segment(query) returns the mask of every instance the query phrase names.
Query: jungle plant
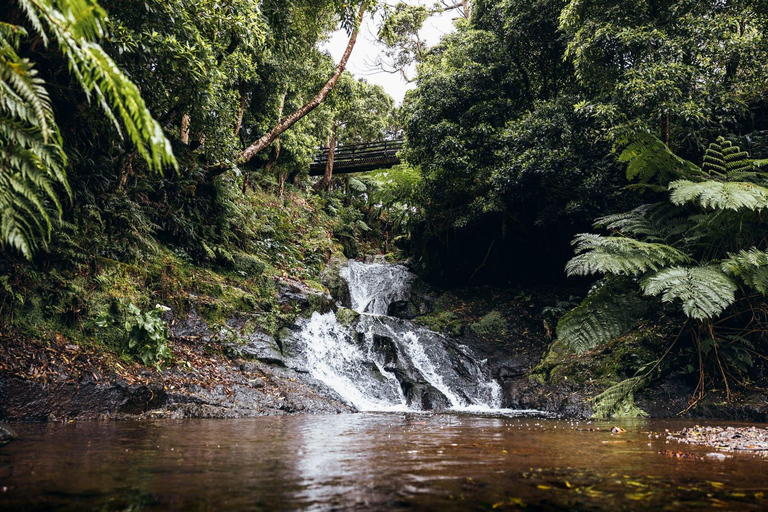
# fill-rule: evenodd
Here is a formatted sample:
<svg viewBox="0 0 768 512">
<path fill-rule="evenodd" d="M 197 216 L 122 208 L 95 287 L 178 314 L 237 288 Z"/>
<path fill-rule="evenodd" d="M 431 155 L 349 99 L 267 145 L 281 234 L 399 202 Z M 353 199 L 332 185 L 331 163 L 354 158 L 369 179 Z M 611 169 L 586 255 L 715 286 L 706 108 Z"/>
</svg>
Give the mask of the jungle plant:
<svg viewBox="0 0 768 512">
<path fill-rule="evenodd" d="M 682 337 L 692 343 L 700 374 L 695 396 L 702 397 L 710 368 L 715 370 L 730 397 L 729 379 L 743 380 L 752 362 L 750 354 L 767 326 L 768 257 L 763 210 L 768 209 L 768 176 L 757 171 L 748 154 L 721 137 L 708 147 L 702 168 L 673 155 L 662 142 L 648 135 L 628 144 L 620 158 L 628 163 L 628 174 L 647 186 L 666 186 L 669 196 L 667 201 L 641 206 L 631 211 L 599 218 L 594 227 L 608 229 L 609 235 L 581 234 L 573 242 L 576 254 L 567 265 L 566 271 L 569 276 L 602 276 L 581 304 L 560 319 L 557 330 L 559 339 L 576 352 L 588 351 L 624 334 L 642 318 L 655 311 L 680 321 Z M 600 408 L 596 412 L 612 410 L 651 376 L 646 371 L 618 384 L 599 397 Z"/>
<path fill-rule="evenodd" d="M 173 154 L 159 124 L 151 117 L 137 88 L 97 43 L 105 34 L 106 14 L 94 0 L 16 0 L 12 9 L 0 17 L 0 241 L 13 247 L 29 258 L 38 244 L 45 244 L 52 227 L 48 204 L 52 203 L 60 215 L 62 210 L 57 186 L 71 196 L 65 169 L 67 162 L 62 140 L 46 84 L 31 61 L 20 49 L 31 53 L 35 46 L 48 47 L 53 40 L 66 62 L 70 74 L 83 90 L 89 100 L 95 100 L 119 133 L 122 126 L 138 152 L 155 171 L 161 171 L 164 166 L 176 164 Z"/>
<path fill-rule="evenodd" d="M 118 330 L 125 339 L 125 346 L 130 354 L 136 356 L 146 365 L 158 366 L 170 358 L 172 354 L 168 344 L 169 331 L 161 314 L 169 308 L 159 304 L 145 312 L 132 303 L 126 306 L 121 302 L 116 304 L 109 312 L 104 313 L 97 318 L 95 324 L 103 328 L 112 328 Z"/>
</svg>

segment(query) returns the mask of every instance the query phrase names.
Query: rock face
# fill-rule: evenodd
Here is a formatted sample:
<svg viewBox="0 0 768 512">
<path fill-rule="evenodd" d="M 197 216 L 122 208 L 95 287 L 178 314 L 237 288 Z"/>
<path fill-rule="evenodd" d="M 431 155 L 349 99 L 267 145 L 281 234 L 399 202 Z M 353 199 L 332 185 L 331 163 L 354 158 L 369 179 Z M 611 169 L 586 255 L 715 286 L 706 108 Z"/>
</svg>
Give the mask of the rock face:
<svg viewBox="0 0 768 512">
<path fill-rule="evenodd" d="M 18 437 L 14 430 L 13 430 L 8 426 L 0 423 L 0 447 L 5 445 L 16 439 Z"/>
<path fill-rule="evenodd" d="M 44 384 L 39 382 L 12 377 L 0 378 L 0 419 L 9 420 L 40 421 L 54 421 L 72 418 L 85 419 L 92 419 L 123 414 L 134 415 L 141 414 L 164 405 L 167 400 L 167 395 L 161 384 L 149 385 L 128 385 L 121 382 L 103 384 L 92 380 L 73 383 L 69 382 Z"/>
</svg>

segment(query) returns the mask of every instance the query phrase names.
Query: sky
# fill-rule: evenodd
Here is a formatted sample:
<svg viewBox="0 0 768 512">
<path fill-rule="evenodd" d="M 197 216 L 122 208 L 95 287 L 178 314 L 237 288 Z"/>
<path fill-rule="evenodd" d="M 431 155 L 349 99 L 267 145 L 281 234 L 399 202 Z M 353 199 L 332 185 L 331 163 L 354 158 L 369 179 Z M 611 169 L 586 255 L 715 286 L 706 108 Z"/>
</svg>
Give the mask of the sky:
<svg viewBox="0 0 768 512">
<path fill-rule="evenodd" d="M 367 14 L 346 69 L 352 73 L 356 78 L 365 78 L 368 82 L 381 85 L 389 95 L 394 98 L 397 104 L 401 104 L 406 91 L 415 87 L 414 83 L 406 83 L 400 75 L 383 72 L 372 64 L 381 52 L 381 46 L 376 43 L 376 20 L 372 20 L 371 15 Z M 456 13 L 449 12 L 434 16 L 427 20 L 420 34 L 422 40 L 426 41 L 427 46 L 432 46 L 439 42 L 441 36 L 453 30 L 452 20 L 456 17 Z M 345 31 L 341 30 L 333 34 L 329 41 L 321 46 L 330 52 L 337 64 L 348 42 L 348 36 Z M 406 3 L 431 7 L 434 1 L 406 0 Z"/>
</svg>

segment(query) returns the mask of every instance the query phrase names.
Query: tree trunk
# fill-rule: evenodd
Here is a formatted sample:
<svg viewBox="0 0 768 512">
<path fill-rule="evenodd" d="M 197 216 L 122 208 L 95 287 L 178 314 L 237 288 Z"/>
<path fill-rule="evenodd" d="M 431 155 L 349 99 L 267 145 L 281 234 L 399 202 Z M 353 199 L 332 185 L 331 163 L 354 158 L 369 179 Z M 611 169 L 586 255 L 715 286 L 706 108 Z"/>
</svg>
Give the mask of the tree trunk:
<svg viewBox="0 0 768 512">
<path fill-rule="evenodd" d="M 239 87 L 240 98 L 240 102 L 237 119 L 233 135 L 237 137 L 241 128 L 245 109 L 247 104 L 247 98 L 245 86 L 242 82 Z"/>
<path fill-rule="evenodd" d="M 361 4 L 358 15 L 357 26 L 352 32 L 346 48 L 332 76 L 314 97 L 307 103 L 297 110 L 278 122 L 272 130 L 246 148 L 235 160 L 235 164 L 242 164 L 247 162 L 258 153 L 270 145 L 277 137 L 310 112 L 320 105 L 334 88 L 345 68 L 356 42 L 359 30 L 365 11 L 365 4 Z M 214 177 L 227 171 L 232 164 L 222 163 L 209 168 L 209 177 Z"/>
<path fill-rule="evenodd" d="M 322 179 L 313 186 L 313 191 L 318 192 L 324 189 L 329 189 L 332 175 L 335 155 L 336 139 L 337 126 L 334 125 L 331 136 L 329 138 L 327 143 L 328 155 L 324 175 Z"/>
<path fill-rule="evenodd" d="M 182 116 L 181 124 L 180 137 L 182 143 L 189 146 L 189 140 L 190 124 L 191 118 L 187 113 Z"/>
</svg>

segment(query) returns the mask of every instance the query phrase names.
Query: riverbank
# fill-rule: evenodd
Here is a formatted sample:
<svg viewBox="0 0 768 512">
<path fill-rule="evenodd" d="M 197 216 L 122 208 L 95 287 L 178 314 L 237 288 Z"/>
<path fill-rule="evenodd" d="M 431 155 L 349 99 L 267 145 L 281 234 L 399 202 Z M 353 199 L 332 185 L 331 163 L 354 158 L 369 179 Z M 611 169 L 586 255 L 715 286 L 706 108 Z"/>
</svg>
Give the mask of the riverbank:
<svg viewBox="0 0 768 512">
<path fill-rule="evenodd" d="M 301 413 L 342 413 L 356 410 L 329 387 L 311 377 L 305 364 L 296 364 L 295 339 L 301 323 L 313 313 L 335 311 L 341 322 L 355 322 L 349 289 L 339 272 L 347 260 L 336 256 L 318 281 L 289 279 L 276 274 L 256 280 L 236 274 L 197 273 L 196 293 L 180 288 L 171 307 L 161 315 L 168 332 L 168 348 L 173 356 L 163 364 L 143 365 L 134 356 L 82 338 L 78 343 L 60 332 L 40 328 L 36 337 L 17 329 L 4 329 L 0 339 L 4 350 L 0 357 L 0 421 L 66 421 L 75 419 L 168 418 L 234 418 Z M 581 356 L 564 350 L 553 342 L 553 324 L 569 290 L 497 288 L 482 286 L 440 292 L 416 279 L 411 283 L 409 295 L 391 303 L 387 313 L 442 333 L 451 347 L 467 347 L 501 386 L 501 408 L 540 410 L 563 418 L 586 419 L 594 414 L 594 397 L 626 376 L 639 357 L 652 357 L 663 341 L 662 333 L 649 330 L 633 333 L 633 337 Z M 655 379 L 634 394 L 639 411 L 658 418 L 683 417 L 768 422 L 768 404 L 759 388 L 735 390 L 728 401 L 719 391 L 710 392 L 689 408 L 696 384 L 683 375 L 671 373 Z M 392 370 L 417 408 L 446 407 L 445 397 L 417 378 L 407 367 Z M 377 343 L 386 351 L 388 339 L 379 335 Z M 255 307 L 249 305 L 248 297 L 259 297 Z M 460 359 L 462 350 L 451 349 Z"/>
</svg>

